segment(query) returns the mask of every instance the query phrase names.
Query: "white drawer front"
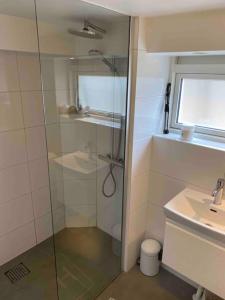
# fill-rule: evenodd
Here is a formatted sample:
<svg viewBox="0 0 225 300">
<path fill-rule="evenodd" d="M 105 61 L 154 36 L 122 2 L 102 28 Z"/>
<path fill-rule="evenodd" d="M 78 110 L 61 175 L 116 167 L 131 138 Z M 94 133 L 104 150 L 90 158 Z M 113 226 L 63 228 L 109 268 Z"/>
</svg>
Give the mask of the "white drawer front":
<svg viewBox="0 0 225 300">
<path fill-rule="evenodd" d="M 213 292 L 219 296 L 225 299 L 225 248 L 194 233 L 183 228 L 179 225 L 177 225 L 167 220 L 166 224 L 163 257 L 163 263 L 191 280 Z"/>
</svg>

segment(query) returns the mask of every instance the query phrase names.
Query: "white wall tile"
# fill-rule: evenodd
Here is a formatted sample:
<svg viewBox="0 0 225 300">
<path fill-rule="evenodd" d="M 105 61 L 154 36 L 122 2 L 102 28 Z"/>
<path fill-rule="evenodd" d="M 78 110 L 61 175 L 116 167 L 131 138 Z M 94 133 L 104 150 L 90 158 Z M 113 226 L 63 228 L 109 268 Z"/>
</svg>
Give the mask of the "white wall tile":
<svg viewBox="0 0 225 300">
<path fill-rule="evenodd" d="M 132 212 L 135 212 L 138 207 L 139 207 L 145 203 L 148 203 L 149 198 L 150 194 L 150 185 L 149 178 L 150 176 L 148 171 L 147 173 L 143 173 L 138 175 L 139 176 L 133 176 L 131 180 L 131 191 L 130 208 Z"/>
<path fill-rule="evenodd" d="M 111 235 L 112 235 L 112 230 L 113 226 L 117 224 L 121 224 L 122 213 L 123 195 L 123 170 L 120 168 L 114 168 L 113 173 L 115 177 L 116 183 L 117 185 L 115 194 L 109 198 L 105 197 L 102 192 L 103 182 L 108 174 L 109 170 L 109 166 L 97 172 L 97 191 L 96 189 L 97 195 L 97 227 Z M 105 191 L 108 193 L 113 190 L 112 179 L 109 177 L 105 185 Z"/>
<path fill-rule="evenodd" d="M 150 96 L 146 98 L 136 98 L 135 110 L 134 127 L 134 140 L 143 138 L 142 139 L 157 133 L 162 133 L 163 127 L 162 128 L 164 117 L 164 95 L 160 95 L 162 96 L 155 97 L 155 96 L 151 98 Z"/>
<path fill-rule="evenodd" d="M 141 235 L 135 240 L 131 242 L 129 241 L 126 246 L 126 254 L 127 254 L 125 262 L 125 267 L 124 271 L 126 272 L 130 270 L 135 264 L 136 266 L 137 259 L 140 255 L 140 250 L 141 244 L 144 238 L 144 235 Z"/>
<path fill-rule="evenodd" d="M 41 57 L 41 72 L 43 85 L 43 89 L 44 91 L 51 90 L 51 91 L 55 90 L 55 79 L 54 70 L 54 58 L 50 57 Z"/>
<path fill-rule="evenodd" d="M 33 208 L 32 203 L 31 196 L 32 195 L 28 194 L 19 198 L 12 200 L 0 205 L 0 236 L 4 235 L 9 232 L 14 230 L 19 227 L 28 223 L 33 220 Z"/>
<path fill-rule="evenodd" d="M 31 92 L 23 92 L 21 93 L 22 99 L 22 103 L 24 119 L 24 123 L 25 127 L 31 127 L 40 125 L 44 124 L 44 117 L 43 106 L 42 93 L 37 91 L 33 91 Z"/>
<path fill-rule="evenodd" d="M 113 128 L 108 127 L 104 126 L 97 126 L 97 131 L 96 129 L 97 137 L 97 153 L 102 154 L 107 154 L 112 152 L 112 146 Z"/>
<path fill-rule="evenodd" d="M 57 90 L 55 91 L 56 99 L 57 106 L 71 105 L 70 98 L 70 91 L 68 90 Z"/>
<path fill-rule="evenodd" d="M 45 141 L 45 133 L 43 125 L 44 121 L 40 75 L 40 68 L 38 55 L 31 54 L 0 51 L 0 156 L 0 252 L 0 263 L 4 263 L 32 247 L 36 244 L 34 223 L 30 221 L 34 220 L 34 212 L 38 216 L 47 212 L 50 208 L 50 199 L 48 185 L 47 155 Z M 46 157 L 40 160 L 34 160 L 40 157 Z M 27 160 L 33 160 L 28 166 Z M 33 189 L 33 201 L 30 193 Z"/>
<path fill-rule="evenodd" d="M 2 265 L 8 261 L 35 246 L 36 242 L 35 236 L 35 232 L 34 223 L 32 222 L 30 223 L 25 225 L 0 238 L 0 265 Z"/>
<path fill-rule="evenodd" d="M 149 214 L 143 208 L 150 200 L 150 179 L 152 135 L 156 133 L 161 132 L 162 128 L 164 98 L 165 94 L 165 88 L 169 77 L 170 65 L 170 57 L 159 57 L 152 55 L 143 50 L 132 50 L 133 58 L 133 70 L 137 72 L 137 76 L 133 83 L 134 86 L 133 91 L 135 95 L 133 100 L 135 105 L 133 115 L 134 119 L 133 138 L 131 186 L 131 194 L 128 200 L 130 202 L 129 221 L 130 226 L 127 241 L 125 269 L 127 270 L 135 264 L 139 252 L 141 241 L 144 237 L 145 232 L 143 228 L 149 218 Z M 134 43 L 134 47 L 143 45 L 143 26 L 142 21 L 140 24 L 141 28 L 140 35 L 136 35 L 136 43 Z M 138 219 L 141 224 L 136 224 Z M 136 26 L 136 30 L 138 33 L 138 27 Z M 140 20 L 136 20 L 138 24 Z"/>
<path fill-rule="evenodd" d="M 7 201 L 18 197 L 28 193 L 30 190 L 29 176 L 27 164 L 22 164 L 10 168 L 4 169 L 0 171 L 0 203 L 6 202 Z"/>
<path fill-rule="evenodd" d="M 48 166 L 47 157 L 46 159 L 42 158 L 43 159 L 40 159 L 32 161 L 29 162 L 29 169 L 31 181 L 31 187 L 32 191 L 34 191 L 40 188 L 45 187 L 47 186 L 49 182 L 48 171 Z"/>
<path fill-rule="evenodd" d="M 170 58 L 167 56 L 159 56 L 153 55 L 144 51 L 140 50 L 138 53 L 137 81 L 136 86 L 136 97 L 145 98 L 150 95 L 153 94 L 156 96 L 160 95 L 164 95 L 165 91 L 166 84 L 168 80 L 169 75 L 170 63 Z"/>
<path fill-rule="evenodd" d="M 16 54 L 15 52 L 1 51 L 0 52 L 0 91 L 19 91 L 19 81 L 17 69 L 17 63 Z"/>
<path fill-rule="evenodd" d="M 155 172 L 151 172 L 150 174 L 149 183 L 149 200 L 151 203 L 162 207 L 171 199 L 185 188 L 190 186 L 189 184 L 183 181 L 177 180 L 171 177 L 160 174 Z"/>
<path fill-rule="evenodd" d="M 51 201 L 53 209 L 54 210 L 59 208 L 63 206 L 64 204 L 64 181 L 62 177 L 62 180 L 54 181 L 53 183 L 51 180 Z"/>
<path fill-rule="evenodd" d="M 61 123 L 60 129 L 61 143 L 61 148 L 63 153 L 67 153 L 76 151 L 79 146 L 78 144 L 77 146 L 77 139 L 75 139 L 75 127 L 73 123 Z"/>
<path fill-rule="evenodd" d="M 61 149 L 61 142 L 60 129 L 60 125 L 58 124 L 47 124 L 46 127 L 46 132 L 47 144 L 48 152 L 51 153 L 59 154 L 62 152 Z"/>
<path fill-rule="evenodd" d="M 70 204 L 65 207 L 66 217 L 66 226 L 69 227 L 88 227 L 89 225 L 89 220 L 92 220 L 94 215 L 95 217 L 96 215 L 96 205 L 86 205 L 78 206 Z"/>
<path fill-rule="evenodd" d="M 78 71 L 83 72 L 94 72 L 96 69 L 96 60 L 89 60 L 91 59 L 85 60 L 81 60 L 81 58 L 78 62 L 78 63 L 77 67 Z"/>
<path fill-rule="evenodd" d="M 151 204 L 149 204 L 148 211 L 148 216 L 147 220 L 148 220 L 146 233 L 146 237 L 154 238 L 162 243 L 163 243 L 164 238 L 165 220 L 166 219 L 165 216 L 163 208 L 157 205 Z"/>
<path fill-rule="evenodd" d="M 218 178 L 224 176 L 225 164 L 225 152 L 216 150 L 180 142 L 178 141 L 168 140 L 156 137 L 153 141 L 152 154 L 152 164 L 151 162 L 152 169 L 163 174 L 182 180 L 210 191 L 214 186 Z"/>
<path fill-rule="evenodd" d="M 55 163 L 54 158 L 58 156 L 52 156 L 54 157 L 49 157 L 49 169 L 50 181 L 52 186 L 59 181 L 64 181 L 64 172 L 63 167 Z"/>
<path fill-rule="evenodd" d="M 50 195 L 49 186 L 44 187 L 32 192 L 32 197 L 34 213 L 35 218 L 41 217 L 51 210 Z"/>
<path fill-rule="evenodd" d="M 50 124 L 55 123 L 58 121 L 58 109 L 56 99 L 56 94 L 55 90 L 51 91 L 44 91 L 43 94 L 44 100 L 45 114 L 46 124 Z"/>
<path fill-rule="evenodd" d="M 41 91 L 41 86 L 40 67 L 39 58 L 38 54 L 32 54 L 20 53 L 17 55 L 18 69 L 19 73 L 20 89 L 23 91 Z"/>
<path fill-rule="evenodd" d="M 3 131 L 18 129 L 23 128 L 23 120 L 21 104 L 21 100 L 20 93 L 18 92 L 9 92 L 11 93 L 5 92 L 0 92 L 0 132 Z"/>
<path fill-rule="evenodd" d="M 56 90 L 68 90 L 69 86 L 68 87 L 69 79 L 68 81 L 69 66 L 70 62 L 65 58 L 55 58 L 54 61 L 55 80 L 55 86 Z"/>
<path fill-rule="evenodd" d="M 62 206 L 54 210 L 53 211 L 53 227 L 54 233 L 57 233 L 62 230 L 66 227 L 65 222 L 65 208 L 66 207 Z"/>
<path fill-rule="evenodd" d="M 150 159 L 151 143 L 151 139 L 149 138 L 141 140 L 135 141 L 134 140 L 133 148 L 132 167 L 132 176 L 138 176 L 136 175 L 141 174 L 144 172 L 148 172 L 150 169 Z"/>
<path fill-rule="evenodd" d="M 35 227 L 36 231 L 37 241 L 39 243 L 45 240 L 51 236 L 52 236 L 53 232 L 52 227 L 52 218 L 51 213 L 48 213 L 40 217 L 35 219 Z"/>
<path fill-rule="evenodd" d="M 24 130 L 18 130 L 16 131 L 9 131 L 0 133 L 0 169 L 3 168 L 8 167 L 25 162 L 27 159 L 26 147 L 25 136 Z"/>
<path fill-rule="evenodd" d="M 97 132 L 96 125 L 88 123 L 76 121 L 74 122 L 66 123 L 62 123 L 61 126 L 61 137 L 62 149 L 63 153 L 67 153 L 77 151 L 81 151 L 88 152 L 91 150 L 92 153 L 96 152 Z"/>
<path fill-rule="evenodd" d="M 146 220 L 148 203 L 143 203 L 142 205 L 138 207 L 135 211 L 131 211 L 131 215 L 129 229 L 129 241 L 131 242 L 137 240 L 140 236 L 144 236 L 146 229 Z"/>
<path fill-rule="evenodd" d="M 30 160 L 34 160 L 44 156 L 46 157 L 47 156 L 46 141 L 45 130 L 44 126 L 38 126 L 40 127 L 36 127 L 28 128 L 25 130 L 26 134 L 27 147 L 28 155 L 28 159 Z"/>
<path fill-rule="evenodd" d="M 96 187 L 96 180 L 79 180 L 75 178 L 71 178 L 71 179 L 64 180 L 64 197 L 65 205 L 70 205 L 71 203 L 77 205 L 77 206 L 81 205 L 85 205 L 96 204 L 96 192 L 97 194 Z"/>
</svg>

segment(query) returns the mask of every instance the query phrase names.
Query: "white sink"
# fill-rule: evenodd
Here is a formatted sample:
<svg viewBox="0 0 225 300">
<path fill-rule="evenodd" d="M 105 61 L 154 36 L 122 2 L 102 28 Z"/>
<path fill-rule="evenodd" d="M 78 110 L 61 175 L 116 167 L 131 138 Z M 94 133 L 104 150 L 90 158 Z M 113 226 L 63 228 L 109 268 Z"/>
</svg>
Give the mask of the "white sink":
<svg viewBox="0 0 225 300">
<path fill-rule="evenodd" d="M 63 155 L 54 159 L 55 162 L 59 165 L 65 168 L 78 173 L 87 175 L 95 172 L 100 169 L 105 168 L 108 164 L 105 162 L 97 158 L 98 157 L 94 154 L 90 155 L 91 154 L 80 151 L 76 151 L 76 152 L 68 154 Z"/>
<path fill-rule="evenodd" d="M 215 205 L 211 203 L 213 199 L 210 195 L 190 189 L 185 189 L 168 202 L 164 207 L 167 218 L 171 219 L 176 222 L 189 227 L 194 230 L 204 234 L 221 242 L 225 242 L 225 201 L 224 199 L 222 205 Z"/>
</svg>

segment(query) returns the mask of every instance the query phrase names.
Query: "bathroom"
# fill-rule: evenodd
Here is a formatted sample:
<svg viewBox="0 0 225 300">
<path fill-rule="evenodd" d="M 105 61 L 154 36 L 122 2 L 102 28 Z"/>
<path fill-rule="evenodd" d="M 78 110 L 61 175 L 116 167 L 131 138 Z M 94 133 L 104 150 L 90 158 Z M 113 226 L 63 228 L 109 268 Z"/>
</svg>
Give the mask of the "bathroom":
<svg viewBox="0 0 225 300">
<path fill-rule="evenodd" d="M 223 194 L 225 170 L 224 122 L 225 64 L 225 4 L 219 0 L 213 3 L 207 0 L 198 4 L 193 1 L 171 1 L 167 3 L 142 0 L 123 1 L 96 0 L 86 2 L 79 0 L 11 0 L 0 2 L 0 203 L 0 299 L 74 300 L 179 299 L 224 299 L 225 235 L 225 202 Z M 153 240 L 160 247 L 155 257 L 158 270 L 154 276 L 146 276 L 143 268 L 148 269 L 149 260 L 143 261 L 143 240 Z"/>
</svg>

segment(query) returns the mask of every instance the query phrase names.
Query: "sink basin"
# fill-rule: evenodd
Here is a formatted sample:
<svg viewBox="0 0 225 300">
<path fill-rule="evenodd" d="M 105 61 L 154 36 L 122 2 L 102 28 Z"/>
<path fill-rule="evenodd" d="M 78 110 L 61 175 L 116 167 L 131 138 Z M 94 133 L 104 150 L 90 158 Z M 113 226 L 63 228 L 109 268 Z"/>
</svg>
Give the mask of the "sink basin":
<svg viewBox="0 0 225 300">
<path fill-rule="evenodd" d="M 167 218 L 171 219 L 176 222 L 189 227 L 195 230 L 221 242 L 225 242 L 225 201 L 224 199 L 222 205 L 214 205 L 212 202 L 213 199 L 210 195 L 190 189 L 185 189 L 177 195 L 167 203 L 164 207 L 165 213 Z"/>
<path fill-rule="evenodd" d="M 68 154 L 63 155 L 57 158 L 54 158 L 54 161 L 59 165 L 65 168 L 78 173 L 86 175 L 93 173 L 100 169 L 104 168 L 109 164 L 99 159 L 93 153 L 91 157 L 89 153 L 87 153 L 80 151 L 76 151 L 76 152 Z"/>
</svg>

